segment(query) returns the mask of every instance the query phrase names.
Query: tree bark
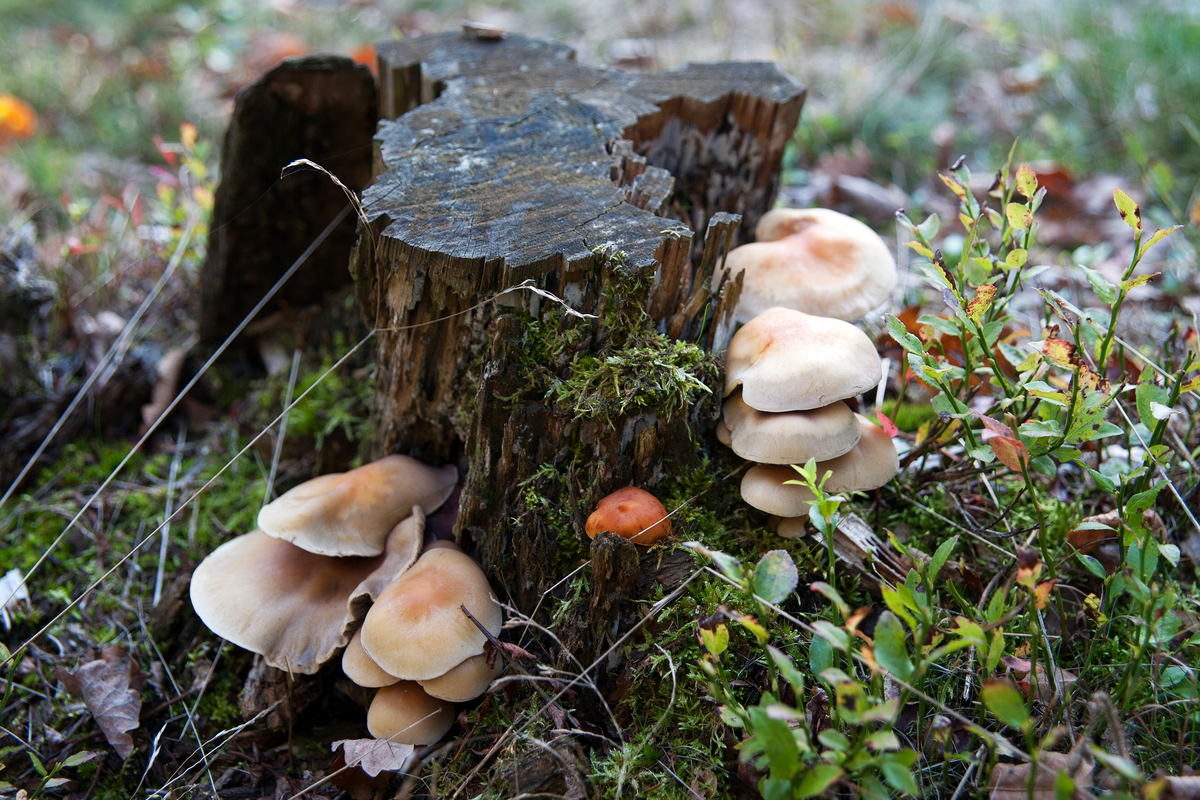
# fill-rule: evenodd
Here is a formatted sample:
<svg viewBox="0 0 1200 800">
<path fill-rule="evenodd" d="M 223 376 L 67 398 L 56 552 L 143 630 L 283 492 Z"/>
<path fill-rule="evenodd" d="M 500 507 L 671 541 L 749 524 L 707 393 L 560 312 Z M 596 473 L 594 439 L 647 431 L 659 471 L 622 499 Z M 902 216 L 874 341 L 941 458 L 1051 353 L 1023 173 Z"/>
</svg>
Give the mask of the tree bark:
<svg viewBox="0 0 1200 800">
<path fill-rule="evenodd" d="M 364 193 L 365 222 L 351 260 L 360 310 L 379 333 L 375 456 L 402 451 L 434 464 L 454 460 L 466 472 L 456 529 L 459 540 L 476 552 L 500 594 L 526 613 L 579 561 L 592 556 L 594 571 L 591 601 L 570 627 L 570 649 L 591 657 L 614 636 L 623 594 L 638 582 L 637 552 L 604 536 L 589 544 L 582 523 L 600 497 L 624 485 L 654 486 L 663 478 L 667 461 L 680 470 L 698 464 L 700 445 L 719 413 L 719 354 L 730 335 L 741 276 L 712 288 L 715 262 L 773 202 L 783 148 L 798 118 L 805 90 L 771 64 L 696 64 L 658 75 L 633 75 L 580 66 L 567 48 L 514 36 L 498 42 L 450 33 L 379 45 L 380 107 L 387 118 L 375 138 L 374 184 Z M 691 393 L 681 402 L 646 402 L 629 392 L 649 375 L 619 371 L 647 348 L 671 349 L 673 339 L 693 344 Z M 615 363 L 612 388 L 599 387 L 593 406 L 572 395 L 588 369 Z M 525 281 L 597 320 L 582 320 L 562 312 L 557 303 L 523 289 L 502 294 Z M 698 224 L 705 235 L 693 246 L 693 230 L 678 220 Z"/>
<path fill-rule="evenodd" d="M 377 123 L 376 85 L 368 69 L 343 57 L 326 55 L 287 60 L 239 93 L 222 149 L 221 182 L 216 193 L 207 257 L 201 276 L 200 334 L 203 341 L 214 345 L 224 339 L 344 207 L 348 198 L 328 177 L 315 170 L 300 171 L 280 181 L 281 169 L 296 159 L 307 158 L 323 166 L 355 192 L 364 189 L 371 177 L 370 143 Z M 344 266 L 356 237 L 354 219 L 347 217 L 259 314 L 265 316 L 284 304 L 299 307 L 317 303 L 352 281 Z"/>
</svg>

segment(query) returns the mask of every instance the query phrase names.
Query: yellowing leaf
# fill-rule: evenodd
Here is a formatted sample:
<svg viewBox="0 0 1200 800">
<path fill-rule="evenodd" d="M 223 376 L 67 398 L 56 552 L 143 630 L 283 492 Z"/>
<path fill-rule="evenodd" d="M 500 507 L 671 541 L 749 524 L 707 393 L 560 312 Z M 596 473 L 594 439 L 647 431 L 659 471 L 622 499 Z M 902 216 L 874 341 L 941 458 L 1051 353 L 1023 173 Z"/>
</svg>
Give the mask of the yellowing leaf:
<svg viewBox="0 0 1200 800">
<path fill-rule="evenodd" d="M 1135 277 L 1125 281 L 1120 284 L 1121 288 L 1128 291 L 1146 284 L 1162 273 L 1153 273 Z"/>
<path fill-rule="evenodd" d="M 1059 366 L 1070 368 L 1074 366 L 1077 359 L 1074 344 L 1051 336 L 1042 343 L 1042 353 L 1049 360 Z"/>
<path fill-rule="evenodd" d="M 1050 593 L 1058 580 L 1050 580 L 1040 583 L 1035 587 L 1033 592 L 1035 607 L 1038 610 L 1042 610 L 1048 605 Z"/>
<path fill-rule="evenodd" d="M 978 321 L 991 305 L 998 289 L 992 284 L 983 284 L 977 289 L 975 298 L 968 303 L 966 310 L 968 318 L 974 321 Z"/>
<path fill-rule="evenodd" d="M 1032 199 L 1037 190 L 1037 177 L 1033 170 L 1026 164 L 1021 164 L 1018 169 L 1016 175 L 1016 186 L 1018 191 L 1027 199 Z"/>
<path fill-rule="evenodd" d="M 1144 253 L 1150 248 L 1165 238 L 1176 230 L 1183 226 L 1178 225 L 1165 229 L 1161 229 L 1155 232 L 1143 247 L 1141 252 Z M 1198 200 L 1198 204 L 1193 206 L 1193 214 L 1200 206 L 1200 200 Z M 1192 224 L 1198 224 L 1194 219 Z"/>
<path fill-rule="evenodd" d="M 1140 209 L 1138 205 L 1127 193 L 1117 187 L 1114 191 L 1114 201 L 1123 220 L 1137 233 L 1141 233 L 1141 218 Z"/>
<path fill-rule="evenodd" d="M 939 173 L 939 176 L 945 185 L 961 200 L 965 199 L 966 195 L 966 192 L 964 188 L 960 183 L 949 176 L 945 175 Z"/>
<path fill-rule="evenodd" d="M 1033 214 L 1031 210 L 1025 206 L 1017 203 L 1009 203 L 1006 208 L 1006 214 L 1009 224 L 1013 227 L 1019 229 L 1027 229 L 1032 225 L 1033 219 Z"/>
<path fill-rule="evenodd" d="M 934 252 L 917 240 L 905 242 L 905 245 L 921 255 L 933 261 L 934 256 Z"/>
</svg>

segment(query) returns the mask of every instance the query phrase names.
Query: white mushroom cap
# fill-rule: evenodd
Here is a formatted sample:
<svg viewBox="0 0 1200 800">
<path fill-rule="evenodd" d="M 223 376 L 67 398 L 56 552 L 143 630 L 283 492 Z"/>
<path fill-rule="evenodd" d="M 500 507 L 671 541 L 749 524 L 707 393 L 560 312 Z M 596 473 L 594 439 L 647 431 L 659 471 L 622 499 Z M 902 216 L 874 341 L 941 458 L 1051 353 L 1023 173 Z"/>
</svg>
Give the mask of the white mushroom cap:
<svg viewBox="0 0 1200 800">
<path fill-rule="evenodd" d="M 421 548 L 424 514 L 417 514 L 396 526 L 388 542 L 388 554 L 369 558 L 337 558 L 318 555 L 257 531 L 236 538 L 220 546 L 195 569 L 190 586 L 191 601 L 199 617 L 215 633 L 241 647 L 261 654 L 270 665 L 298 674 L 313 674 L 340 648 L 346 645 L 356 623 L 362 619 L 373 597 L 412 564 Z"/>
<path fill-rule="evenodd" d="M 380 689 L 376 694 L 368 711 L 367 723 L 370 733 L 377 738 L 400 744 L 420 745 L 437 742 L 448 732 L 455 720 L 453 703 L 430 696 L 414 681 L 401 681 Z"/>
<path fill-rule="evenodd" d="M 366 653 L 361 644 L 361 631 L 355 631 L 342 656 L 342 668 L 347 677 L 357 685 L 369 688 L 377 688 L 386 686 L 396 683 L 399 679 L 383 671 Z"/>
<path fill-rule="evenodd" d="M 436 469 L 404 455 L 392 455 L 348 472 L 320 476 L 297 486 L 262 508 L 258 517 L 259 528 L 266 534 L 288 541 L 311 552 L 334 556 L 372 556 L 383 552 L 387 533 L 418 504 L 429 511 L 435 510 L 449 497 L 457 480 L 457 469 L 451 464 Z"/>
<path fill-rule="evenodd" d="M 898 471 L 898 455 L 892 442 L 885 432 L 860 415 L 855 415 L 862 432 L 862 438 L 850 452 L 829 461 L 819 462 L 815 465 L 818 479 L 828 471 L 832 473 L 823 487 L 827 493 L 873 490 L 886 484 Z M 787 483 L 799 479 L 798 473 L 791 466 L 757 465 L 748 470 L 742 479 L 741 490 L 743 501 L 767 513 L 785 517 L 807 516 L 815 497 L 805 486 Z"/>
<path fill-rule="evenodd" d="M 740 393 L 736 393 L 724 403 L 723 419 L 730 432 L 730 447 L 741 457 L 754 462 L 770 464 L 787 464 L 806 463 L 809 459 L 826 460 L 845 454 L 856 445 L 862 433 L 854 414 L 844 402 L 838 401 L 826 406 L 806 411 L 766 412 L 756 410 L 745 403 Z"/>
<path fill-rule="evenodd" d="M 368 613 L 362 627 L 362 644 L 368 655 L 386 672 L 406 680 L 428 680 L 441 676 L 468 658 L 482 653 L 486 636 L 461 610 L 462 605 L 493 635 L 498 634 L 503 616 L 484 574 L 474 560 L 457 550 L 443 547 L 426 551 L 414 566 L 380 595 Z"/>
<path fill-rule="evenodd" d="M 866 225 L 853 218 L 828 209 L 774 209 L 761 218 L 756 229 L 757 242 L 740 246 L 729 253 L 724 266 L 731 275 L 745 269 L 744 283 L 737 308 L 738 321 L 746 322 L 769 307 L 781 306 L 816 315 L 854 321 L 887 300 L 895 286 L 897 274 L 895 261 L 886 243 Z"/>
<path fill-rule="evenodd" d="M 742 385 L 744 403 L 755 409 L 774 412 L 815 409 L 860 394 L 876 386 L 882 377 L 880 357 L 866 334 L 851 324 L 838 320 L 813 316 L 785 308 L 770 308 L 738 330 L 731 341 L 726 356 L 725 397 Z"/>
<path fill-rule="evenodd" d="M 498 657 L 493 661 L 493 666 L 487 666 L 487 658 L 484 653 L 467 659 L 443 675 L 430 680 L 419 681 L 420 685 L 432 696 L 452 702 L 466 702 L 483 694 L 491 683 L 501 672 L 501 663 Z"/>
</svg>

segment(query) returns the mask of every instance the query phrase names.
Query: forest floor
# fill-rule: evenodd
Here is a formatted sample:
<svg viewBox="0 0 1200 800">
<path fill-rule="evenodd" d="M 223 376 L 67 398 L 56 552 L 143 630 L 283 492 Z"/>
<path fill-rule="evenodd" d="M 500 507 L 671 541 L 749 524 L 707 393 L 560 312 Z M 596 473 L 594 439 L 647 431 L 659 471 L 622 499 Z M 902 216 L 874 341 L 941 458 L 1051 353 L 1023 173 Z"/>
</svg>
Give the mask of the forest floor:
<svg viewBox="0 0 1200 800">
<path fill-rule="evenodd" d="M 1200 283 L 1200 11 L 1186 4 L 1009 3 L 936 2 L 570 2 L 261 2 L 144 0 L 120 5 L 0 0 L 0 459 L 0 660 L 0 797 L 339 796 L 793 797 L 916 794 L 933 797 L 997 796 L 1199 796 L 1200 742 L 1200 528 L 1196 524 Z M 675 533 L 659 560 L 677 575 L 638 598 L 644 629 L 618 652 L 635 682 L 608 688 L 609 715 L 585 679 L 555 703 L 518 682 L 465 707 L 447 742 L 425 749 L 411 776 L 348 769 L 332 742 L 366 736 L 362 699 L 334 668 L 279 684 L 249 681 L 255 658 L 203 629 L 186 599 L 191 570 L 221 542 L 252 529 L 261 504 L 310 476 L 354 465 L 369 431 L 375 365 L 369 352 L 328 371 L 364 333 L 345 297 L 344 325 L 301 356 L 217 363 L 160 426 L 143 436 L 196 368 L 197 300 L 224 129 L 237 92 L 284 57 L 330 51 L 371 63 L 374 40 L 454 29 L 465 18 L 573 45 L 582 62 L 638 71 L 720 59 L 776 61 L 810 90 L 785 166 L 781 203 L 835 207 L 869 222 L 901 254 L 902 280 L 891 307 L 863 323 L 893 367 L 875 420 L 895 423 L 904 469 L 886 488 L 826 505 L 833 524 L 857 514 L 899 567 L 886 592 L 814 538 L 783 539 L 739 498 L 741 460 L 714 442 L 700 442 L 704 469 L 671 475 L 655 490 L 674 513 Z M 586 569 L 547 593 L 543 634 L 506 631 L 546 667 L 562 663 L 552 627 L 589 593 Z M 62 418 L 64 428 L 26 470 L 29 450 Z M 313 390 L 289 412 L 285 436 L 272 423 L 292 398 Z M 980 260 L 976 228 L 1005 268 Z M 1000 287 L 992 306 L 972 305 L 984 284 Z M 1154 231 L 1182 226 L 1150 248 Z M 1002 169 L 1001 197 L 987 194 Z M 978 201 L 1001 212 L 993 225 Z"/>
</svg>

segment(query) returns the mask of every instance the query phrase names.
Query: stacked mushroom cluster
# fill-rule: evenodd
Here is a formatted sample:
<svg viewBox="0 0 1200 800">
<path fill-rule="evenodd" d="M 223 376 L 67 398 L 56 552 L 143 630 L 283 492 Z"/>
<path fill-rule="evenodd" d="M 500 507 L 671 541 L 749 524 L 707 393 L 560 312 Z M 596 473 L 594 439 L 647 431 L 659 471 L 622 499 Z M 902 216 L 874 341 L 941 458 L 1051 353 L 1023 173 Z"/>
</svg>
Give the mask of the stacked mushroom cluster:
<svg viewBox="0 0 1200 800">
<path fill-rule="evenodd" d="M 454 465 L 432 468 L 406 456 L 393 455 L 349 472 L 322 476 L 297 486 L 263 508 L 258 517 L 259 529 L 221 545 L 194 570 L 190 590 L 193 606 L 203 622 L 218 635 L 263 657 L 269 664 L 292 673 L 313 674 L 343 646 L 354 652 L 360 624 L 377 633 L 367 637 L 369 656 L 403 678 L 413 670 L 392 667 L 395 659 L 421 662 L 423 669 L 412 680 L 453 684 L 456 668 L 483 652 L 484 634 L 460 612 L 462 604 L 494 635 L 500 631 L 501 614 L 480 567 L 456 549 L 433 548 L 422 554 L 426 508 L 436 509 L 451 495 L 458 476 Z M 416 744 L 437 741 L 454 721 L 453 707 L 438 697 L 465 701 L 464 690 L 434 689 L 435 698 L 417 683 L 378 693 L 367 716 L 373 735 L 390 737 L 394 743 Z M 365 686 L 385 685 L 360 681 L 348 670 L 349 677 Z M 474 697 L 487 689 L 476 681 Z"/>
<path fill-rule="evenodd" d="M 734 335 L 726 355 L 725 403 L 717 437 L 740 456 L 758 463 L 745 474 L 741 486 L 743 499 L 756 508 L 783 518 L 806 518 L 813 498 L 806 488 L 786 483 L 798 477 L 789 465 L 817 461 L 818 474 L 834 472 L 825 488 L 832 492 L 875 489 L 887 482 L 898 470 L 898 456 L 888 435 L 842 402 L 876 386 L 881 378 L 881 361 L 870 339 L 859 328 L 839 320 L 813 316 L 785 308 L 771 308 L 751 320 Z M 793 524 L 781 527 L 781 533 L 795 535 L 803 527 Z"/>
</svg>

